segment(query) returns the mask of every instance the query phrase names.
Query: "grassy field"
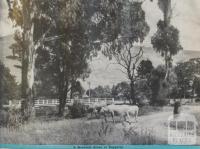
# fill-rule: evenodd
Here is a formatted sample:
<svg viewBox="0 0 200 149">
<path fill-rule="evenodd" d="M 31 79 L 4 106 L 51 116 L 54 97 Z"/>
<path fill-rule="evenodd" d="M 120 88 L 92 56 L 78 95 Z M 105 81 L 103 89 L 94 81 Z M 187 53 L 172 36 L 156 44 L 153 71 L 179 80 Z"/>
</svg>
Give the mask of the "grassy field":
<svg viewBox="0 0 200 149">
<path fill-rule="evenodd" d="M 0 128 L 0 143 L 25 144 L 155 144 L 156 142 L 153 136 L 151 136 L 152 131 L 144 128 L 140 129 L 139 128 L 131 129 L 130 128 L 126 129 L 122 129 L 118 128 L 111 123 L 106 123 L 100 120 L 94 121 L 88 121 L 84 119 L 73 119 L 75 120 L 69 119 L 71 120 L 64 120 L 48 122 L 39 122 L 39 121 L 22 126 L 18 129 Z M 140 131 L 136 131 L 136 129 Z"/>
<path fill-rule="evenodd" d="M 0 144 L 2 143 L 11 144 L 9 143 L 20 144 L 158 144 L 162 143 L 155 140 L 156 139 L 152 136 L 153 132 L 147 128 L 139 127 L 130 127 L 132 128 L 124 127 L 117 127 L 118 124 L 114 126 L 112 122 L 105 123 L 103 119 L 94 119 L 88 120 L 86 117 L 81 119 L 70 119 L 58 120 L 42 121 L 38 119 L 25 125 L 23 125 L 16 129 L 6 128 L 0 128 Z M 158 108 L 150 108 L 145 107 L 144 109 L 140 111 L 140 115 L 144 115 L 150 112 L 154 112 L 162 109 Z"/>
</svg>

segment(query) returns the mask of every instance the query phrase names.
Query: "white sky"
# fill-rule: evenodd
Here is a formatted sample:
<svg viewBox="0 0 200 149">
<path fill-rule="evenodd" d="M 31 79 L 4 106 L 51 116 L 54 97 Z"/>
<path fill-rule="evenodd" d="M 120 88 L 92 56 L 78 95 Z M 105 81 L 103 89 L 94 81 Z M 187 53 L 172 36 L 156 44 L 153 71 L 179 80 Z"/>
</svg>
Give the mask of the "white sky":
<svg viewBox="0 0 200 149">
<path fill-rule="evenodd" d="M 12 23 L 8 18 L 8 11 L 7 0 L 0 0 L 0 37 L 3 36 L 10 34 L 14 33 L 13 32 Z"/>
<path fill-rule="evenodd" d="M 172 0 L 173 13 L 172 24 L 178 28 L 180 32 L 180 40 L 184 50 L 196 50 L 200 51 L 200 0 Z M 155 32 L 157 27 L 156 25 L 159 19 L 162 18 L 162 14 L 157 5 L 157 0 L 153 2 L 153 3 L 147 0 L 146 1 L 143 5 L 143 9 L 144 9 L 146 13 L 146 17 L 147 21 L 150 26 L 151 30 L 149 35 L 146 40 L 146 44 L 147 42 L 150 46 L 150 38 Z"/>
</svg>

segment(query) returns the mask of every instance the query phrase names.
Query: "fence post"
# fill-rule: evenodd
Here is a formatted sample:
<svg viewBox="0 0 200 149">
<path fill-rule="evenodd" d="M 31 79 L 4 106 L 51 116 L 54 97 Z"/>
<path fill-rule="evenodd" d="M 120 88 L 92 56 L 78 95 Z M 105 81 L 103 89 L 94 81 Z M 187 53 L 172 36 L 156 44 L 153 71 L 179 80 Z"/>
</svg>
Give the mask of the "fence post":
<svg viewBox="0 0 200 149">
<path fill-rule="evenodd" d="M 13 105 L 12 104 L 12 101 L 10 99 L 9 101 L 9 106 Z"/>
</svg>

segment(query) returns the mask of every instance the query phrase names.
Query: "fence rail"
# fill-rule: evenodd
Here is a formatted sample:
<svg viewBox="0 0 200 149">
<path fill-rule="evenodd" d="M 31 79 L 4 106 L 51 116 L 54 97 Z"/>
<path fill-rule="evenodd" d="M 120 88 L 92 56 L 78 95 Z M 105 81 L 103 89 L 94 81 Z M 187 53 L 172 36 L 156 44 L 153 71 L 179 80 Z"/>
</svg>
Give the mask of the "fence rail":
<svg viewBox="0 0 200 149">
<path fill-rule="evenodd" d="M 39 100 L 35 100 L 34 103 L 34 107 L 47 106 L 55 106 L 59 105 L 59 100 L 57 99 L 43 99 L 41 100 L 40 98 Z"/>
<path fill-rule="evenodd" d="M 114 98 L 89 98 L 85 99 L 68 99 L 66 103 L 68 105 L 72 105 L 75 101 L 79 101 L 81 103 L 85 105 L 88 105 L 101 102 L 106 102 L 108 104 L 114 104 L 115 102 Z"/>
<path fill-rule="evenodd" d="M 77 101 L 85 105 L 89 105 L 95 103 L 102 102 L 106 102 L 108 104 L 114 104 L 115 101 L 114 98 L 88 98 L 86 99 L 68 99 L 66 100 L 66 104 L 67 106 L 71 105 L 76 101 Z M 57 99 L 38 99 L 40 100 L 35 100 L 34 103 L 34 107 L 47 106 L 55 106 L 59 105 L 59 100 Z"/>
</svg>

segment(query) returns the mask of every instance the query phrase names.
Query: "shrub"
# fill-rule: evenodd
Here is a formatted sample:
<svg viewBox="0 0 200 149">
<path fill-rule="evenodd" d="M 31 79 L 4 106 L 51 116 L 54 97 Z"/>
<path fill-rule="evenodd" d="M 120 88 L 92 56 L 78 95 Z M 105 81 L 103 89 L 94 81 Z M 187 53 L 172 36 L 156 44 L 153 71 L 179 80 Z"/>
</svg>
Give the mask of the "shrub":
<svg viewBox="0 0 200 149">
<path fill-rule="evenodd" d="M 0 127 L 4 127 L 15 128 L 20 128 L 18 127 L 22 124 L 22 120 L 21 113 L 20 109 L 12 108 L 11 108 L 4 110 L 0 110 Z"/>
<path fill-rule="evenodd" d="M 86 116 L 87 111 L 86 106 L 81 103 L 77 101 L 75 101 L 71 107 L 69 107 L 70 116 L 73 118 L 78 118 Z"/>
<path fill-rule="evenodd" d="M 37 117 L 42 116 L 55 116 L 57 114 L 58 108 L 58 107 L 53 106 L 55 107 L 51 106 L 53 107 L 48 107 L 42 106 L 44 107 L 40 107 L 35 110 L 35 114 Z"/>
<path fill-rule="evenodd" d="M 12 75 L 11 74 L 9 68 L 5 67 L 5 66 L 0 60 L 0 107 L 4 104 L 8 103 L 9 100 L 18 99 L 19 99 L 20 95 L 20 86 L 16 84 L 15 77 Z"/>
<path fill-rule="evenodd" d="M 22 118 L 20 113 L 21 113 L 20 109 L 12 108 L 11 107 L 8 111 L 8 121 L 7 126 L 10 128 L 19 128 L 21 126 L 22 122 Z"/>
<path fill-rule="evenodd" d="M 8 122 L 8 112 L 5 110 L 0 110 L 0 127 L 5 126 L 7 126 Z"/>
</svg>

